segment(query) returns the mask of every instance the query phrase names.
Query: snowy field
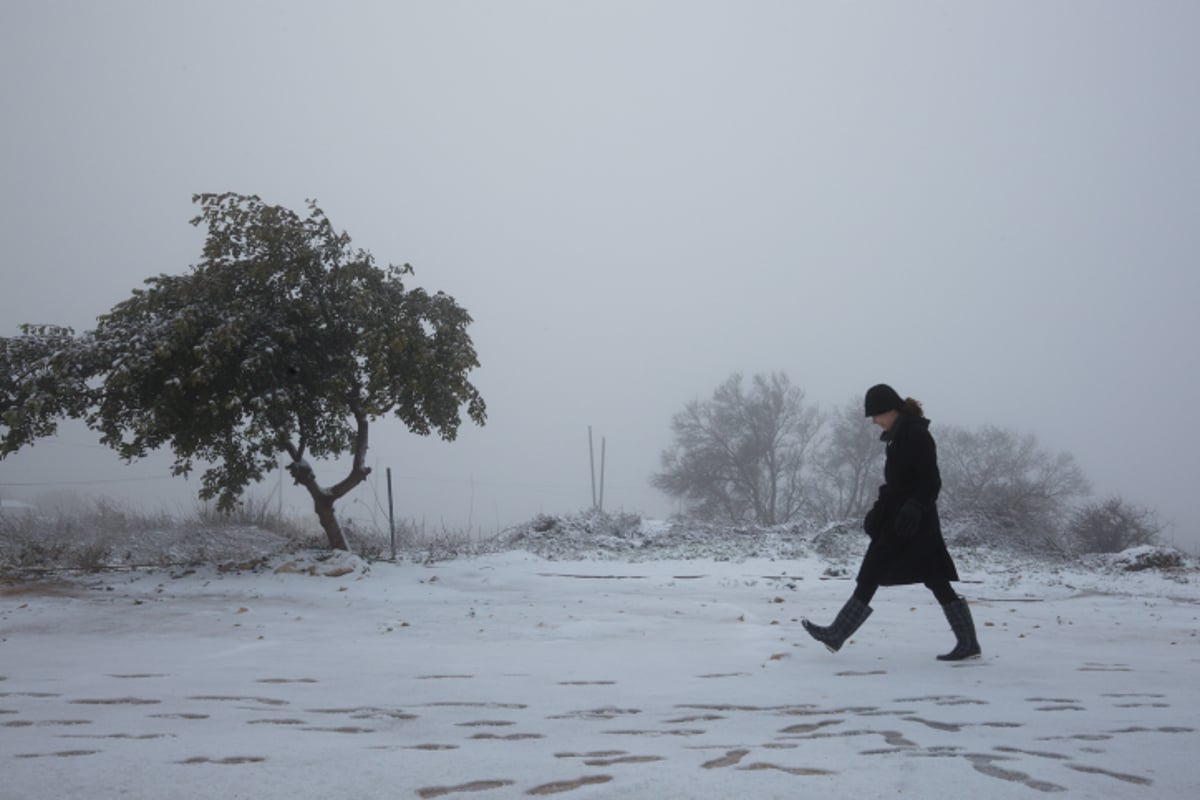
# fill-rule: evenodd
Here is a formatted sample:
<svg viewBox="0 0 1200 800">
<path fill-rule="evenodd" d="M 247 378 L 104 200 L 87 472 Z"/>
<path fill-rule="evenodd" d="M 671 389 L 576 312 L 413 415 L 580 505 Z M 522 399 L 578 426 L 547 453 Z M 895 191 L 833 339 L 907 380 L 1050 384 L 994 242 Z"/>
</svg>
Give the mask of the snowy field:
<svg viewBox="0 0 1200 800">
<path fill-rule="evenodd" d="M 554 557 L 510 549 L 441 561 L 366 562 L 355 556 L 300 553 L 219 566 L 129 571 L 0 583 L 0 798 L 504 798 L 551 795 L 573 798 L 1028 797 L 1056 794 L 1077 798 L 1191 798 L 1200 795 L 1200 587 L 1194 567 L 1167 571 L 1075 570 L 956 551 L 984 650 L 983 660 L 951 665 L 933 660 L 954 643 L 942 613 L 922 587 L 882 588 L 869 621 L 837 656 L 806 637 L 798 622 L 802 615 L 827 623 L 851 591 L 852 552 L 832 558 L 811 540 L 787 542 L 786 532 L 757 556 L 731 557 L 717 543 L 684 559 L 633 553 L 597 559 L 577 542 Z"/>
</svg>

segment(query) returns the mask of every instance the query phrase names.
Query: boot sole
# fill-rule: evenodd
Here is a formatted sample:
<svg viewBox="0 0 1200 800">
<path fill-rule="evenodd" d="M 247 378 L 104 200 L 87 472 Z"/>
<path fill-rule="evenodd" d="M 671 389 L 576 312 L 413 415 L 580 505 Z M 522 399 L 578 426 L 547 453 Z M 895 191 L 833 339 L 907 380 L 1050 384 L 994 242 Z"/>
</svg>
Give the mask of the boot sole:
<svg viewBox="0 0 1200 800">
<path fill-rule="evenodd" d="M 802 619 L 802 626 L 805 630 L 812 638 L 820 643 L 832 654 L 836 654 L 838 650 L 822 640 L 815 636 L 810 628 L 811 622 L 806 619 Z"/>
</svg>

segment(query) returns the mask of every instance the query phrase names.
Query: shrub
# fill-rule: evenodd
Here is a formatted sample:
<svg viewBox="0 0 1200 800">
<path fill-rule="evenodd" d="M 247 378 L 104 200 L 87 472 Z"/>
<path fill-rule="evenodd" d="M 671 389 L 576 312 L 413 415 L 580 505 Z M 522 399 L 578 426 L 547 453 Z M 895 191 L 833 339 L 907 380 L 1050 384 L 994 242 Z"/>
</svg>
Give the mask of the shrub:
<svg viewBox="0 0 1200 800">
<path fill-rule="evenodd" d="M 1111 497 L 1103 501 L 1082 506 L 1073 513 L 1066 529 L 1067 542 L 1078 551 L 1088 553 L 1118 553 L 1132 547 L 1155 544 L 1163 528 L 1154 512 L 1144 507 L 1129 504 L 1118 497 Z"/>
</svg>

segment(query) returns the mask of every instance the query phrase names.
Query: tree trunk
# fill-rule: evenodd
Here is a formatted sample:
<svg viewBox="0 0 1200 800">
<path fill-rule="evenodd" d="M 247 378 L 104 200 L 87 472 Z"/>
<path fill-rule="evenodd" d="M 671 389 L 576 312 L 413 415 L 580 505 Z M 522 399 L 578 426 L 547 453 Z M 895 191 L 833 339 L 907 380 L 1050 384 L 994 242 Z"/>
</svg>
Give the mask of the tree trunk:
<svg viewBox="0 0 1200 800">
<path fill-rule="evenodd" d="M 326 495 L 314 498 L 314 508 L 321 525 L 327 536 L 328 542 L 332 549 L 349 551 L 349 545 L 334 512 L 334 498 Z"/>
<path fill-rule="evenodd" d="M 304 461 L 296 461 L 286 467 L 297 485 L 302 485 L 308 491 L 313 500 L 315 512 L 326 535 L 329 545 L 333 549 L 349 551 L 349 545 L 334 512 L 334 503 L 355 485 L 365 479 L 366 475 L 363 471 L 356 472 L 332 490 L 323 489 L 317 482 L 311 468 Z"/>
<path fill-rule="evenodd" d="M 372 470 L 364 465 L 368 441 L 368 418 L 354 400 L 350 405 L 357 424 L 353 465 L 347 477 L 331 488 L 325 489 L 320 486 L 311 467 L 303 460 L 304 444 L 303 436 L 297 446 L 281 433 L 279 440 L 280 447 L 291 455 L 293 461 L 287 468 L 295 483 L 305 487 L 314 501 L 314 509 L 327 536 L 331 549 L 349 551 L 349 545 L 334 512 L 334 503 L 365 480 Z"/>
</svg>

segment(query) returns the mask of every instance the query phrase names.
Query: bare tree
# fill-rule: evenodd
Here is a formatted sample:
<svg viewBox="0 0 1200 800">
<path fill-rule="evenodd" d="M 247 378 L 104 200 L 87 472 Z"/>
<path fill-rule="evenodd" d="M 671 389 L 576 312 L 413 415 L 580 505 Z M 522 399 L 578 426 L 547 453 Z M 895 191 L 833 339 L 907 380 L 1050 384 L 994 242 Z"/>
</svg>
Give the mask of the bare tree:
<svg viewBox="0 0 1200 800">
<path fill-rule="evenodd" d="M 736 373 L 716 388 L 710 401 L 692 401 L 671 420 L 676 443 L 662 454 L 662 471 L 651 478 L 652 485 L 671 496 L 684 500 L 690 512 L 706 518 L 771 525 L 792 521 L 805 507 L 810 486 L 805 474 L 809 455 L 823 422 L 819 410 L 804 404 L 804 394 L 783 372 L 755 376 L 747 393 L 742 390 L 742 376 Z"/>
<path fill-rule="evenodd" d="M 1055 539 L 1068 514 L 1071 500 L 1090 494 L 1090 484 L 1070 453 L 1053 454 L 1041 448 L 1032 434 L 1023 436 L 992 426 L 984 426 L 974 431 L 948 426 L 942 428 L 939 437 L 939 461 L 943 483 L 942 495 L 947 516 L 967 516 L 986 522 L 1015 539 Z"/>
<path fill-rule="evenodd" d="M 1081 506 L 1072 515 L 1066 529 L 1067 540 L 1077 551 L 1084 552 L 1115 553 L 1134 546 L 1156 544 L 1163 527 L 1152 510 L 1126 503 L 1120 497 L 1111 497 L 1106 500 Z"/>
<path fill-rule="evenodd" d="M 831 415 L 831 424 L 816 458 L 818 472 L 821 477 L 818 502 L 820 513 L 829 521 L 852 519 L 864 515 L 874 500 L 876 488 L 882 480 L 882 467 L 885 449 L 879 440 L 879 431 L 864 418 L 861 398 L 854 397 Z"/>
</svg>

